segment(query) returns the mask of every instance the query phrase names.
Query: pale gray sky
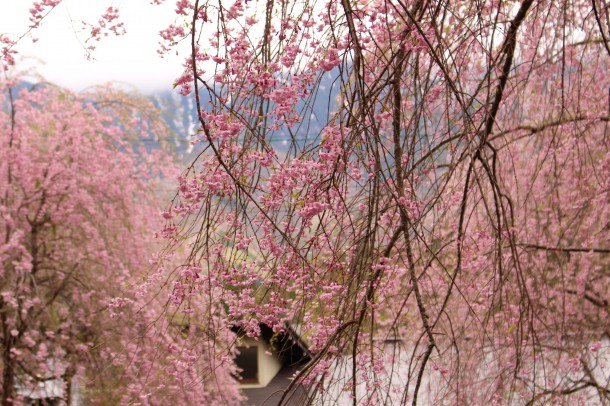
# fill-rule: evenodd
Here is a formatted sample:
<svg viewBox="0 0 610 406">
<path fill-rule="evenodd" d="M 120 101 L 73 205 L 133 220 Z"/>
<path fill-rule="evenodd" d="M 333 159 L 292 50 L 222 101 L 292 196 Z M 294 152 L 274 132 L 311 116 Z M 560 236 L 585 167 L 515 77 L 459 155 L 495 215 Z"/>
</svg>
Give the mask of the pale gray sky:
<svg viewBox="0 0 610 406">
<path fill-rule="evenodd" d="M 180 75 L 183 57 L 178 58 L 174 55 L 167 55 L 162 59 L 157 53 L 160 31 L 174 21 L 174 1 L 169 1 L 160 6 L 150 6 L 150 0 L 101 1 L 97 0 L 63 0 L 62 4 L 52 11 L 39 28 L 32 33 L 32 37 L 39 39 L 34 44 L 30 36 L 25 38 L 16 46 L 21 56 L 25 58 L 25 66 L 32 66 L 49 81 L 78 91 L 92 85 L 113 81 L 125 82 L 134 86 L 144 92 L 171 88 L 174 79 Z M 121 37 L 108 37 L 95 44 L 97 48 L 93 55 L 96 60 L 88 61 L 85 56 L 86 52 L 82 43 L 87 37 L 86 33 L 80 31 L 81 27 L 80 20 L 96 22 L 109 4 L 119 8 L 127 33 Z M 32 0 L 0 0 L 0 34 L 20 35 L 26 31 L 29 25 L 29 15 L 28 11 L 32 4 Z"/>
</svg>

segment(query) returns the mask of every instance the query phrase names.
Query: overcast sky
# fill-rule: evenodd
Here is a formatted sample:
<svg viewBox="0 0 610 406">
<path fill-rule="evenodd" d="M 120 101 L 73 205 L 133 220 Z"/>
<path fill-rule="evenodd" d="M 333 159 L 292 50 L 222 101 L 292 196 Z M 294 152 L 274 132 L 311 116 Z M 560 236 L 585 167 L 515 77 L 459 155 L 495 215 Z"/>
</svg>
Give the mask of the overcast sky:
<svg viewBox="0 0 610 406">
<path fill-rule="evenodd" d="M 150 6 L 150 0 L 133 0 L 113 1 L 114 6 L 119 8 L 127 33 L 121 37 L 108 37 L 97 43 L 93 61 L 88 61 L 82 42 L 88 37 L 85 32 L 79 32 L 82 20 L 95 22 L 110 2 L 95 0 L 63 0 L 62 4 L 52 11 L 32 36 L 39 39 L 35 44 L 27 36 L 19 43 L 18 48 L 21 56 L 26 58 L 27 66 L 34 66 L 37 71 L 50 81 L 77 91 L 92 85 L 113 81 L 123 82 L 134 86 L 144 92 L 171 89 L 174 79 L 180 75 L 183 58 L 178 58 L 174 55 L 168 55 L 162 59 L 157 53 L 159 31 L 173 22 L 174 1 L 167 1 L 163 6 Z M 32 4 L 32 0 L 0 0 L 0 34 L 22 35 L 29 27 L 28 10 Z"/>
</svg>

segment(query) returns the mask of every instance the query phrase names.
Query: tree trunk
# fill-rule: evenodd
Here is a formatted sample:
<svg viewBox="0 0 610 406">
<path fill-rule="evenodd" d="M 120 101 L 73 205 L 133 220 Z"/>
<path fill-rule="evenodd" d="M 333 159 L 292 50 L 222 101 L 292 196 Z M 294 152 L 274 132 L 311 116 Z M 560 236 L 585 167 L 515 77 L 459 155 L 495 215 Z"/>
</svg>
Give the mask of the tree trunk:
<svg viewBox="0 0 610 406">
<path fill-rule="evenodd" d="M 2 355 L 2 365 L 3 369 L 2 376 L 3 376 L 2 383 L 2 405 L 11 405 L 13 402 L 15 379 L 15 361 L 11 356 L 11 350 L 14 344 L 15 339 L 10 333 L 10 327 L 8 324 L 4 300 L 0 297 L 0 316 L 2 323 L 3 342 Z"/>
<path fill-rule="evenodd" d="M 10 350 L 12 347 L 12 338 L 9 333 L 8 337 L 5 336 L 3 353 L 2 357 L 3 361 L 2 400 L 2 405 L 10 405 L 13 403 L 13 399 L 15 380 L 15 360 L 10 355 Z"/>
</svg>

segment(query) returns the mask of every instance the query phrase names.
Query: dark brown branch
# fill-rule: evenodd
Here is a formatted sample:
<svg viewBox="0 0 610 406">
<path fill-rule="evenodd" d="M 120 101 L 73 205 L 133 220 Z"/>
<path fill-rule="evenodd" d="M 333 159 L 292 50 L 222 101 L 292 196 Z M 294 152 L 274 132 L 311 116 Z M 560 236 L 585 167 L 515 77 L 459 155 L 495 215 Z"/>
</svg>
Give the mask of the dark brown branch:
<svg viewBox="0 0 610 406">
<path fill-rule="evenodd" d="M 607 300 L 603 300 L 598 298 L 596 298 L 586 293 L 584 293 L 582 297 L 594 305 L 598 307 L 608 309 L 610 305 Z M 579 295 L 577 291 L 572 289 L 568 289 L 567 288 L 566 293 L 578 296 Z"/>
<path fill-rule="evenodd" d="M 590 252 L 595 253 L 606 254 L 610 253 L 610 249 L 599 248 L 583 247 L 555 247 L 545 246 L 536 244 L 522 243 L 518 243 L 517 246 L 534 249 L 541 250 L 556 252 L 583 252 L 585 253 Z"/>
<path fill-rule="evenodd" d="M 605 122 L 610 122 L 610 116 L 604 116 L 593 118 L 580 115 L 582 116 L 571 117 L 567 117 L 551 121 L 546 122 L 536 126 L 532 125 L 523 125 L 515 127 L 511 129 L 502 131 L 492 135 L 494 136 L 491 138 L 494 139 L 516 131 L 529 131 L 531 135 L 546 130 L 547 128 L 560 126 L 566 124 L 582 121 L 593 120 L 597 120 Z"/>
<path fill-rule="evenodd" d="M 602 23 L 601 23 L 599 14 L 597 9 L 596 0 L 592 0 L 592 5 L 594 13 L 595 19 L 599 28 L 601 33 L 604 46 L 609 56 L 610 56 L 610 48 L 608 44 L 608 40 L 605 33 Z"/>
<path fill-rule="evenodd" d="M 512 65 L 516 44 L 517 32 L 521 24 L 524 20 L 528 11 L 534 0 L 525 0 L 522 4 L 515 18 L 511 23 L 506 37 L 506 41 L 503 47 L 505 60 L 496 90 L 494 100 L 492 104 L 491 109 L 487 117 L 484 137 L 486 138 L 491 133 L 494 125 L 499 107 L 503 97 L 503 93 L 507 82 Z"/>
</svg>

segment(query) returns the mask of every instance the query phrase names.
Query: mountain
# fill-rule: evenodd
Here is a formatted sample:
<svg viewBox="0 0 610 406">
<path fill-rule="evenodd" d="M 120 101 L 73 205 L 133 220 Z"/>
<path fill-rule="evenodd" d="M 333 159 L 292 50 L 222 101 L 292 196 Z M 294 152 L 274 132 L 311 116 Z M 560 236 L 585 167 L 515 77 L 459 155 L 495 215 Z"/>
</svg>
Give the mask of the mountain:
<svg viewBox="0 0 610 406">
<path fill-rule="evenodd" d="M 301 100 L 296 107 L 298 114 L 303 118 L 301 122 L 288 130 L 284 126 L 266 139 L 276 150 L 285 152 L 288 148 L 293 137 L 296 143 L 301 147 L 306 144 L 319 142 L 319 135 L 334 109 L 340 86 L 339 70 L 323 73 L 320 79 L 319 83 L 307 100 Z M 197 147 L 190 144 L 196 137 L 199 126 L 194 96 L 183 96 L 176 91 L 164 91 L 153 93 L 150 97 L 154 104 L 165 112 L 164 117 L 170 129 L 173 133 L 178 155 L 187 162 L 194 158 L 197 152 Z M 204 104 L 203 108 L 208 110 L 208 95 L 201 92 L 201 99 Z"/>
</svg>

